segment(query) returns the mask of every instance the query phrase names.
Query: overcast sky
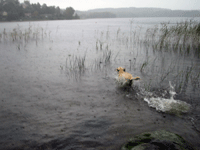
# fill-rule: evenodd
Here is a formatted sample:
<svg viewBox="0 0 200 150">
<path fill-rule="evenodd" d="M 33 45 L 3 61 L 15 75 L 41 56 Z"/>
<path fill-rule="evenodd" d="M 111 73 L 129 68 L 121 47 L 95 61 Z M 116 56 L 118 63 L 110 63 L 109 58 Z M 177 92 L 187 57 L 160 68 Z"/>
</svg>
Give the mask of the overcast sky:
<svg viewBox="0 0 200 150">
<path fill-rule="evenodd" d="M 166 8 L 174 10 L 200 10 L 200 0 L 30 0 L 30 3 L 35 3 L 39 2 L 41 5 L 45 3 L 48 6 L 58 6 L 61 8 L 72 7 L 76 10 L 86 10 L 98 8 L 111 8 L 130 7 L 151 7 Z M 24 2 L 24 0 L 19 0 L 20 2 Z"/>
</svg>

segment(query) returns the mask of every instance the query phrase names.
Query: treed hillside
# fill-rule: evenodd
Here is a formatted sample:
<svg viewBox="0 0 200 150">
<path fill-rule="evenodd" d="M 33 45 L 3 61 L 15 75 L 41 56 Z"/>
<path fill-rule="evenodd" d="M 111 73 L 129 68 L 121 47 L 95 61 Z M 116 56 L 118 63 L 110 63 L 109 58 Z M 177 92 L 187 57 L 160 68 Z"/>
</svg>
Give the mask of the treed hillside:
<svg viewBox="0 0 200 150">
<path fill-rule="evenodd" d="M 158 8 L 139 8 L 131 7 L 129 8 L 110 8 L 100 9 L 96 9 L 85 11 L 77 11 L 77 14 L 82 18 L 94 18 L 93 16 L 95 15 L 95 18 L 114 18 L 114 17 L 119 18 L 138 17 L 200 17 L 200 10 L 174 10 Z M 99 13 L 99 17 L 98 15 Z"/>
<path fill-rule="evenodd" d="M 47 6 L 47 4 L 42 4 L 42 5 L 38 2 L 37 4 L 32 3 L 32 5 L 29 0 L 24 0 L 24 3 L 20 3 L 19 0 L 0 0 L 0 21 L 14 21 L 33 20 L 63 20 L 80 19 L 80 17 L 76 14 L 75 10 L 71 7 L 67 7 L 66 9 L 62 10 L 57 6 L 58 7 L 52 6 Z"/>
</svg>

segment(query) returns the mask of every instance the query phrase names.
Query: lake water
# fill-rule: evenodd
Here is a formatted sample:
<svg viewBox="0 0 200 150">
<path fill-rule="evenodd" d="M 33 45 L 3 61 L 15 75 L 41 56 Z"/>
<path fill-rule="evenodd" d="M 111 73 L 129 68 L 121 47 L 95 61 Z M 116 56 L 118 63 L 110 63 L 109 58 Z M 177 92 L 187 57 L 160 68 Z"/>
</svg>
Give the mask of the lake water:
<svg viewBox="0 0 200 150">
<path fill-rule="evenodd" d="M 193 19 L 200 22 L 200 18 L 116 18 L 114 19 L 100 19 L 49 21 L 21 22 L 8 22 L 0 23 L 0 118 L 1 122 L 0 127 L 0 149 L 51 149 L 74 150 L 78 149 L 97 150 L 118 150 L 131 137 L 137 134 L 148 131 L 153 131 L 159 129 L 165 129 L 180 135 L 198 149 L 200 149 L 200 110 L 199 101 L 200 95 L 199 90 L 200 88 L 198 75 L 200 60 L 194 56 L 189 57 L 170 54 L 166 52 L 158 52 L 154 53 L 148 45 L 144 45 L 141 41 L 145 38 L 146 29 L 151 28 L 161 23 L 170 21 L 169 25 L 173 25 L 177 22 Z M 157 111 L 149 107 L 144 98 L 162 97 L 165 100 L 170 98 L 170 86 L 177 87 L 174 89 L 176 93 L 175 99 L 185 102 L 191 106 L 190 111 L 181 115 L 173 115 L 166 113 Z M 133 90 L 125 90 L 117 87 L 116 81 L 117 73 L 115 69 L 120 66 L 125 67 L 127 71 L 135 76 L 140 76 L 142 80 L 134 82 Z M 178 76 L 180 72 L 185 72 L 192 67 L 196 69 L 187 83 L 183 76 Z M 167 71 L 173 65 L 175 69 L 166 77 Z M 180 91 L 178 85 L 184 84 Z M 168 84 L 170 80 L 172 85 Z"/>
</svg>

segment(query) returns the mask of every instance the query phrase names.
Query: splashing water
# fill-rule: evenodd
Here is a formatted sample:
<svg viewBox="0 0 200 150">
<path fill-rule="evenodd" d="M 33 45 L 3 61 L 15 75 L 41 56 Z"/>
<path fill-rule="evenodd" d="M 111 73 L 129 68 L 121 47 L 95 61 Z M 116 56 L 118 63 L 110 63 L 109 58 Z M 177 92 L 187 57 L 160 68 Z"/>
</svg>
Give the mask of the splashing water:
<svg viewBox="0 0 200 150">
<path fill-rule="evenodd" d="M 120 77 L 116 76 L 116 78 L 115 76 L 116 82 L 118 86 L 119 87 L 124 87 L 128 86 L 128 85 L 130 81 L 126 79 L 124 78 L 126 77 Z"/>
<path fill-rule="evenodd" d="M 149 98 L 145 97 L 144 100 L 145 101 L 148 103 L 149 107 L 153 107 L 154 108 L 158 111 L 165 112 L 173 113 L 177 114 L 184 113 L 188 112 L 190 108 L 190 105 L 185 102 L 178 100 L 174 100 L 174 97 L 176 94 L 175 90 L 170 81 L 169 80 L 170 92 L 169 90 L 170 96 L 170 98 L 168 99 L 160 97 L 155 98 L 153 97 Z"/>
</svg>

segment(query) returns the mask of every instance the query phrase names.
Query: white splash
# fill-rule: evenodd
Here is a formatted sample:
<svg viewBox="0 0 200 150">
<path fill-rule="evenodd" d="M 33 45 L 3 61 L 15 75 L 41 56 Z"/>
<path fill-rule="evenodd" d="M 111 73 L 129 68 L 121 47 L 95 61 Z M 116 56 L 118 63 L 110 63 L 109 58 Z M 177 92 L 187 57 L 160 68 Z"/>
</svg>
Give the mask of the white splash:
<svg viewBox="0 0 200 150">
<path fill-rule="evenodd" d="M 158 111 L 166 112 L 179 113 L 183 112 L 184 113 L 188 112 L 189 108 L 190 110 L 190 105 L 185 102 L 178 100 L 174 100 L 174 95 L 175 97 L 176 93 L 173 86 L 172 85 L 170 81 L 169 80 L 170 92 L 169 90 L 170 95 L 170 99 L 166 99 L 161 97 L 153 98 L 155 97 L 148 98 L 144 98 L 144 102 L 145 101 L 148 103 L 149 107 L 153 107 L 154 108 Z"/>
</svg>

